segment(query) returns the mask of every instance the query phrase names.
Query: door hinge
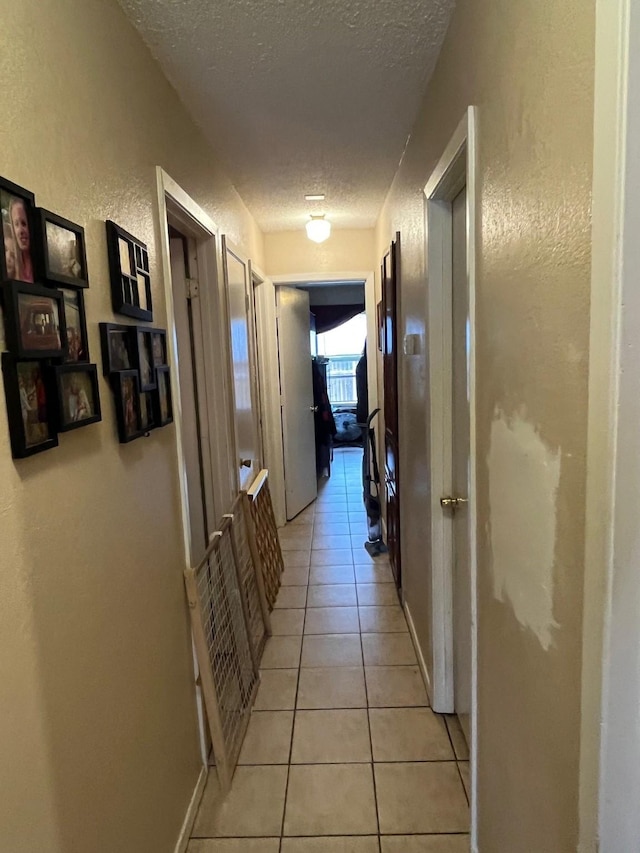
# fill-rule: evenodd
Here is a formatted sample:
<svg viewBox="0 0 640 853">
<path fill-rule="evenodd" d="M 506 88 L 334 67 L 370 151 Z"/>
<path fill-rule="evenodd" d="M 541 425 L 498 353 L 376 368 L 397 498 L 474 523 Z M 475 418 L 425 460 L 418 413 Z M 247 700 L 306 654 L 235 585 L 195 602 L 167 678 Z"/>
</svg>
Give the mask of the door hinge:
<svg viewBox="0 0 640 853">
<path fill-rule="evenodd" d="M 199 296 L 199 285 L 196 279 L 187 278 L 186 283 L 187 299 L 191 299 L 195 298 Z"/>
</svg>

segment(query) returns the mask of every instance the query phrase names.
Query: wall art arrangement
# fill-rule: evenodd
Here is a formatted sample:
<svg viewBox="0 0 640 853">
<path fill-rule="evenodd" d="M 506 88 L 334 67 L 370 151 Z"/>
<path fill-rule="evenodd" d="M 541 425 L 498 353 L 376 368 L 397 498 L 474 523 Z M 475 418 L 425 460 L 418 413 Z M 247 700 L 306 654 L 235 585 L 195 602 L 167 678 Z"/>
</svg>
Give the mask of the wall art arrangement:
<svg viewBox="0 0 640 853">
<path fill-rule="evenodd" d="M 23 458 L 58 445 L 58 433 L 79 428 L 101 420 L 101 415 L 96 366 L 90 365 L 83 291 L 89 285 L 86 258 L 84 228 L 51 212 L 36 207 L 34 194 L 0 177 L 0 207 L 5 251 L 0 254 L 1 294 L 5 328 L 6 350 L 2 355 L 6 402 L 13 458 Z"/>
<path fill-rule="evenodd" d="M 115 401 L 116 417 L 120 442 L 126 443 L 148 434 L 154 429 L 165 426 L 173 421 L 172 391 L 167 356 L 166 330 L 139 326 L 105 323 L 100 323 L 104 375 L 109 377 Z"/>
<path fill-rule="evenodd" d="M 146 245 L 112 221 L 107 221 L 106 226 L 113 308 L 113 312 L 144 321 L 153 322 L 153 316 L 148 251 Z"/>
</svg>

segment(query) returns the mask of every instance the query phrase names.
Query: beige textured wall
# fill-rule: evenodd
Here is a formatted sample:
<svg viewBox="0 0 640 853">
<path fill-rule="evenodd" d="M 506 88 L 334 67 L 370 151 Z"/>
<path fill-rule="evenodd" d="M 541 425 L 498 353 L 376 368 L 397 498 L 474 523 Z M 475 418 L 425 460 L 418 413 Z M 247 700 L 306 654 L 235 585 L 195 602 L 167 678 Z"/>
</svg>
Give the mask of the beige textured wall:
<svg viewBox="0 0 640 853">
<path fill-rule="evenodd" d="M 269 275 L 283 275 L 299 273 L 338 273 L 350 271 L 364 272 L 374 269 L 375 247 L 375 233 L 373 229 L 365 230 L 333 229 L 330 238 L 322 244 L 317 244 L 307 238 L 303 223 L 298 231 L 268 233 L 264 234 L 265 260 L 265 272 Z"/>
<path fill-rule="evenodd" d="M 479 849 L 484 853 L 568 853 L 576 850 L 580 708 L 581 634 L 590 270 L 590 225 L 594 52 L 594 2 L 584 0 L 459 0 L 440 58 L 399 171 L 377 227 L 378 257 L 396 229 L 402 232 L 402 330 L 425 336 L 426 302 L 422 189 L 469 103 L 479 107 L 479 256 L 477 285 L 479 664 Z M 402 358 L 402 499 L 414 517 L 428 518 L 427 369 L 425 346 L 421 355 Z M 425 556 L 424 525 L 406 524 L 403 529 L 407 597 L 425 645 L 429 643 L 429 568 Z"/>
<path fill-rule="evenodd" d="M 10 456 L 6 417 L 0 412 L 0 697 L 0 850 L 14 853 L 159 853 L 173 849 L 199 770 L 190 642 L 181 573 L 183 560 L 173 426 L 125 447 L 116 441 L 111 394 L 100 377 L 104 422 L 61 437 L 59 448 L 14 464 Z M 165 325 L 163 286 L 156 261 L 155 166 L 162 165 L 259 264 L 264 264 L 261 234 L 227 178 L 216 168 L 207 145 L 114 0 L 47 0 L 19 4 L 0 0 L 0 173 L 36 192 L 36 202 L 86 226 L 90 284 L 86 300 L 92 361 L 101 363 L 97 322 L 112 319 L 103 220 L 110 217 L 149 243 L 156 325 Z"/>
</svg>

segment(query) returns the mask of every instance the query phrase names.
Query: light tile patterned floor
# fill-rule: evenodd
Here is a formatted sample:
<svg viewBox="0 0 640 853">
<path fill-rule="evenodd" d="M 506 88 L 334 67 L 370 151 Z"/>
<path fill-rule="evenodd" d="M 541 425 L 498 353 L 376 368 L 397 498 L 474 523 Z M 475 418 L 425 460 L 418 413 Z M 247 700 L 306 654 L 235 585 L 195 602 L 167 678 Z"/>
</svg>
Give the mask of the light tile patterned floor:
<svg viewBox="0 0 640 853">
<path fill-rule="evenodd" d="M 361 450 L 347 449 L 335 453 L 331 477 L 320 484 L 318 500 L 280 531 L 285 565 L 283 584 L 272 618 L 274 631 L 263 656 L 260 687 L 230 795 L 221 800 L 212 773 L 195 823 L 188 853 L 468 853 L 468 751 L 456 719 L 434 714 L 430 709 L 387 558 L 372 559 L 365 550 L 366 522 L 362 501 Z"/>
</svg>

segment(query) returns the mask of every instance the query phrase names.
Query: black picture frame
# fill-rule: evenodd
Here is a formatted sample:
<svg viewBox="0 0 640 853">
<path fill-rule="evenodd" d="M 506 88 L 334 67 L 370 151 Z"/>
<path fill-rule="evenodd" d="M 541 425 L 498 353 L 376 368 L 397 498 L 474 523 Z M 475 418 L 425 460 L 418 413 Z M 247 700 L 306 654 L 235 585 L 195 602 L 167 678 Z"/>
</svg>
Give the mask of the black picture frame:
<svg viewBox="0 0 640 853">
<path fill-rule="evenodd" d="M 128 443 L 144 435 L 145 431 L 141 427 L 139 378 L 137 369 L 116 372 L 111 375 L 111 379 L 115 400 L 116 418 L 120 443 Z"/>
<path fill-rule="evenodd" d="M 2 369 L 4 380 L 6 405 L 12 454 L 13 458 L 22 459 L 50 449 L 58 445 L 58 439 L 55 422 L 55 390 L 52 386 L 51 377 L 48 363 L 39 359 L 21 360 L 5 352 L 2 356 Z"/>
<path fill-rule="evenodd" d="M 58 432 L 65 432 L 102 421 L 100 400 L 96 365 L 75 362 L 54 367 L 56 390 L 56 423 Z M 78 390 L 74 392 L 71 382 L 74 375 L 84 377 L 77 386 Z"/>
<path fill-rule="evenodd" d="M 135 329 L 135 346 L 134 350 L 136 366 L 139 373 L 140 391 L 145 392 L 155 390 L 157 386 L 152 347 L 152 333 L 150 329 L 138 325 Z"/>
<path fill-rule="evenodd" d="M 167 340 L 167 334 L 165 329 L 153 328 L 148 329 L 151 336 L 151 343 L 153 363 L 154 367 L 166 366 L 168 363 Z"/>
<path fill-rule="evenodd" d="M 106 220 L 106 228 L 112 299 L 113 312 L 144 321 L 153 321 L 153 314 L 148 251 L 146 245 L 111 220 Z"/>
<path fill-rule="evenodd" d="M 111 323 L 99 323 L 103 364 L 103 375 L 108 376 L 119 371 L 136 369 L 136 356 L 135 351 L 136 341 L 135 336 L 136 326 Z"/>
<path fill-rule="evenodd" d="M 43 208 L 36 208 L 35 215 L 37 226 L 38 243 L 37 260 L 39 277 L 55 286 L 62 285 L 83 288 L 89 287 L 87 266 L 85 232 L 83 227 Z M 75 250 L 63 247 L 64 235 L 61 231 L 74 236 Z"/>
<path fill-rule="evenodd" d="M 24 359 L 65 358 L 67 352 L 67 340 L 63 301 L 63 295 L 59 290 L 17 281 L 3 283 L 5 331 L 7 347 L 14 356 Z"/>
<path fill-rule="evenodd" d="M 1 282 L 19 281 L 32 284 L 36 279 L 37 256 L 37 233 L 35 213 L 35 198 L 34 193 L 0 176 L 0 217 L 3 229 L 3 250 L 0 254 L 0 278 Z M 22 218 L 12 215 L 15 199 L 23 204 L 24 214 Z M 29 243 L 27 248 L 20 249 L 20 241 L 25 232 L 25 225 Z M 21 223 L 16 231 L 16 223 Z"/>
<path fill-rule="evenodd" d="M 154 393 L 154 398 L 156 409 L 156 422 L 158 427 L 163 427 L 173 422 L 173 409 L 171 379 L 169 366 L 156 367 L 156 377 L 157 387 Z M 166 405 L 162 402 L 166 399 Z"/>
<path fill-rule="evenodd" d="M 67 351 L 64 359 L 66 363 L 86 363 L 90 361 L 84 297 L 83 289 L 65 286 L 61 286 L 59 289 L 63 296 L 63 304 L 65 328 L 67 343 Z"/>
</svg>

